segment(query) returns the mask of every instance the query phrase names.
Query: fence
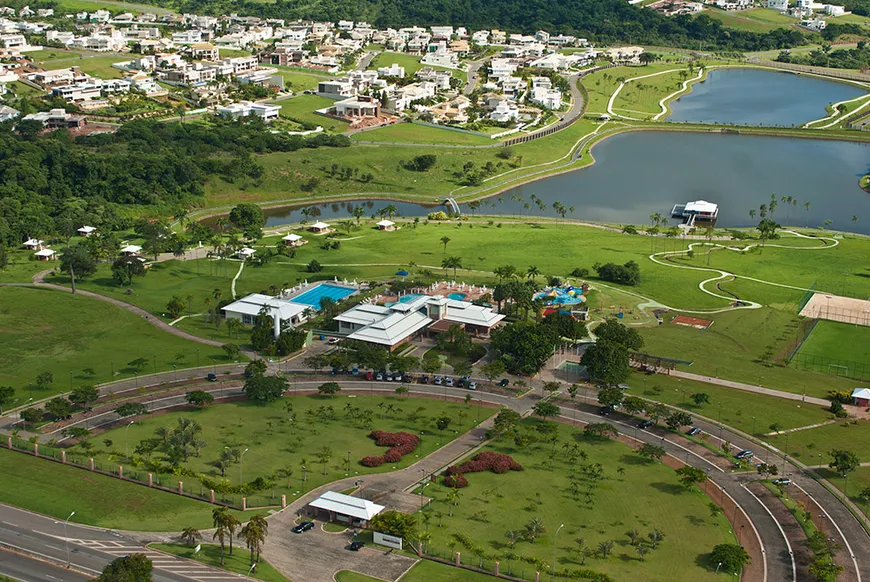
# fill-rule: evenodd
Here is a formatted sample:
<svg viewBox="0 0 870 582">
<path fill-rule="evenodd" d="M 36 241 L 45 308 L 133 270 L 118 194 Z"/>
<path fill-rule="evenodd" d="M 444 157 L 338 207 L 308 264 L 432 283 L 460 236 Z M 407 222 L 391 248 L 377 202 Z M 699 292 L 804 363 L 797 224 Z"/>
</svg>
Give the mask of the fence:
<svg viewBox="0 0 870 582">
<path fill-rule="evenodd" d="M 833 358 L 809 354 L 797 353 L 790 363 L 799 369 L 830 373 L 849 378 L 860 380 L 870 380 L 870 363 Z"/>
<path fill-rule="evenodd" d="M 800 349 L 803 344 L 815 328 L 818 323 L 819 319 L 804 319 L 798 324 L 798 328 L 794 338 L 787 346 L 784 351 L 785 355 L 784 359 L 786 363 L 790 363 Z M 804 309 L 802 305 L 800 309 Z M 805 304 L 806 301 L 801 302 Z"/>
<path fill-rule="evenodd" d="M 20 439 L 16 437 L 7 437 L 6 449 L 42 458 L 49 462 L 57 462 L 77 469 L 89 471 L 135 484 L 217 505 L 222 505 L 238 510 L 281 507 L 285 504 L 286 496 L 272 488 L 270 492 L 254 494 L 247 496 L 218 492 L 208 489 L 195 477 L 159 473 L 108 462 L 90 457 L 84 452 L 72 451 Z"/>
<path fill-rule="evenodd" d="M 539 570 L 531 564 L 518 560 L 510 560 L 503 558 L 497 561 L 490 557 L 475 555 L 470 551 L 461 549 L 459 551 L 452 549 L 429 546 L 424 548 L 424 558 L 444 564 L 504 579 L 520 582 L 532 582 L 536 581 L 536 575 Z M 539 578 L 543 579 L 543 571 Z"/>
<path fill-rule="evenodd" d="M 854 81 L 866 82 L 870 81 L 870 75 L 821 67 L 809 66 L 758 59 L 750 59 L 749 62 L 767 67 L 791 71 L 799 73 L 807 73 Z"/>
</svg>

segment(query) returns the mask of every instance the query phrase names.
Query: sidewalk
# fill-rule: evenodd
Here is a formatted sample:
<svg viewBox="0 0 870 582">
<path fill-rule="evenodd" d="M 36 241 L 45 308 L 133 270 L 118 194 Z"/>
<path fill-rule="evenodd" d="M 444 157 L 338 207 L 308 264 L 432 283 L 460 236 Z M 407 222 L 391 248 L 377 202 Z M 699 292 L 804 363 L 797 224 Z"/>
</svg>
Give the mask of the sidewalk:
<svg viewBox="0 0 870 582">
<path fill-rule="evenodd" d="M 671 370 L 670 375 L 672 376 L 736 389 L 785 399 L 794 400 L 825 407 L 830 407 L 831 402 L 824 399 L 803 395 L 791 393 L 733 381 L 690 373 L 676 370 Z"/>
</svg>

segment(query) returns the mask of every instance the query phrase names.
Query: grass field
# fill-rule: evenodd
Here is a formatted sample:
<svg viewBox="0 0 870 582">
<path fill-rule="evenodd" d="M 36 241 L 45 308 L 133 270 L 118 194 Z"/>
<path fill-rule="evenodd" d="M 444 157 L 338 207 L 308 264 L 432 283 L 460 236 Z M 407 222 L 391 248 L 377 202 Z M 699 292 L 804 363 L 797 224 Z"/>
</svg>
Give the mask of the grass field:
<svg viewBox="0 0 870 582">
<path fill-rule="evenodd" d="M 35 61 L 38 65 L 50 70 L 67 68 L 75 66 L 80 68 L 83 73 L 105 79 L 120 78 L 124 75 L 121 70 L 111 67 L 113 63 L 129 60 L 127 56 L 114 54 L 110 55 L 88 56 L 70 51 L 63 51 L 59 49 L 49 49 L 52 53 L 56 52 L 56 57 Z"/>
<path fill-rule="evenodd" d="M 825 320 L 819 320 L 817 325 L 802 345 L 798 353 L 805 356 L 809 355 L 861 363 L 870 367 L 870 327 L 853 325 Z"/>
<path fill-rule="evenodd" d="M 103 9 L 115 14 L 123 12 L 130 12 L 134 13 L 149 12 L 160 14 L 175 13 L 171 10 L 150 5 L 122 2 L 102 2 L 98 0 L 57 0 L 56 13 L 60 14 L 77 12 L 82 11 L 94 11 Z"/>
<path fill-rule="evenodd" d="M 358 141 L 410 143 L 473 145 L 490 145 L 498 142 L 486 137 L 411 123 L 399 123 L 385 127 L 354 134 L 351 139 Z"/>
<path fill-rule="evenodd" d="M 331 99 L 314 95 L 300 95 L 292 98 L 283 100 L 278 102 L 281 107 L 280 115 L 284 117 L 290 117 L 322 126 L 327 130 L 337 132 L 343 132 L 349 130 L 349 124 L 345 122 L 316 114 L 316 110 L 325 108 L 330 106 L 335 102 Z M 269 156 L 264 156 L 264 163 Z M 332 158 L 334 161 L 334 152 Z"/>
<path fill-rule="evenodd" d="M 413 77 L 416 72 L 421 69 L 430 65 L 421 64 L 421 57 L 416 56 L 405 53 L 387 52 L 382 52 L 375 57 L 368 68 L 375 70 L 380 67 L 388 67 L 394 63 L 404 67 L 406 77 Z M 460 79 L 464 85 L 467 80 L 467 73 L 464 71 L 434 66 L 433 69 L 440 70 L 448 70 L 452 72 L 453 76 Z"/>
<path fill-rule="evenodd" d="M 148 547 L 221 569 L 220 558 L 221 550 L 219 545 L 211 544 L 202 544 L 200 552 L 194 553 L 194 548 L 180 544 L 152 544 Z M 250 568 L 250 554 L 241 541 L 235 547 L 232 555 L 225 554 L 223 569 L 243 575 L 248 575 Z M 284 576 L 268 563 L 265 559 L 261 558 L 254 572 L 249 577 L 267 582 L 291 582 Z"/>
<path fill-rule="evenodd" d="M 250 56 L 252 52 L 245 50 L 232 49 L 224 48 L 219 48 L 219 56 L 222 60 L 224 58 L 239 57 L 243 57 Z"/>
<path fill-rule="evenodd" d="M 464 432 L 489 415 L 491 410 L 461 403 L 392 396 L 338 396 L 333 398 L 314 396 L 283 399 L 264 406 L 245 401 L 209 407 L 203 410 L 179 412 L 139 419 L 128 430 L 130 449 L 141 440 L 153 438 L 155 429 L 160 426 L 173 427 L 181 417 L 196 420 L 203 427 L 201 438 L 207 443 L 200 456 L 190 455 L 184 466 L 217 479 L 221 476 L 214 464 L 225 446 L 250 450 L 243 456 L 243 474 L 237 463 L 226 471 L 226 480 L 237 485 L 241 476 L 247 483 L 256 478 L 279 474 L 274 490 L 276 497 L 283 493 L 288 494 L 288 502 L 304 492 L 347 475 L 389 471 L 407 466 L 454 438 L 454 431 Z M 367 468 L 358 463 L 361 458 L 371 455 L 382 455 L 387 451 L 365 436 L 373 429 L 391 432 L 406 431 L 423 436 L 420 451 L 404 457 L 400 463 L 383 465 L 378 468 Z M 113 454 L 102 443 L 105 437 L 121 444 L 125 439 L 124 429 L 114 429 L 91 439 L 100 450 L 98 458 L 105 459 Z M 371 427 L 348 417 L 350 406 L 372 413 Z M 434 419 L 445 415 L 453 418 L 453 424 L 442 438 L 435 427 Z M 323 445 L 331 446 L 331 456 L 324 465 L 316 455 Z M 318 416 L 317 411 L 332 406 L 334 418 Z M 284 407 L 293 405 L 294 421 Z M 350 473 L 346 468 L 350 452 Z M 249 496 L 249 504 L 254 505 L 253 496 Z M 271 491 L 264 491 L 261 495 L 271 495 Z M 158 459 L 162 453 L 154 453 Z"/>
<path fill-rule="evenodd" d="M 776 11 L 769 9 L 753 9 L 736 12 L 731 12 L 715 8 L 710 8 L 696 14 L 705 14 L 728 27 L 746 31 L 764 33 L 779 28 L 798 24 L 797 20 L 780 14 Z"/>
<path fill-rule="evenodd" d="M 421 560 L 400 578 L 404 582 L 490 582 L 494 579 L 491 576 L 463 569 L 457 568 L 427 560 Z M 345 570 L 335 573 L 336 582 L 382 582 L 381 578 L 376 578 L 355 572 Z"/>
<path fill-rule="evenodd" d="M 867 462 L 870 458 L 865 458 L 870 450 L 870 421 L 845 420 L 838 423 L 769 438 L 769 441 L 781 450 L 786 450 L 786 435 L 788 439 L 788 445 L 787 450 L 790 455 L 809 465 L 827 464 L 830 460 L 828 454 L 831 449 L 843 449 L 857 452 L 862 461 Z M 821 461 L 818 459 L 821 453 Z"/>
<path fill-rule="evenodd" d="M 459 532 L 483 549 L 488 567 L 501 555 L 501 569 L 531 572 L 534 566 L 504 557 L 509 551 L 505 531 L 521 531 L 527 522 L 536 517 L 542 519 L 546 531 L 533 543 L 521 540 L 512 551 L 518 555 L 537 558 L 552 564 L 555 541 L 558 568 L 581 568 L 575 538 L 582 537 L 588 547 L 594 550 L 600 542 L 610 540 L 616 544 L 609 558 L 590 557 L 584 567 L 609 574 L 614 580 L 698 581 L 715 579 L 713 569 L 705 556 L 713 546 L 733 540 L 729 525 L 723 517 L 711 517 L 707 504 L 709 500 L 698 490 L 688 490 L 679 485 L 672 470 L 659 463 L 646 462 L 625 446 L 614 442 L 590 443 L 568 426 L 559 424 L 555 447 L 543 443 L 533 444 L 520 449 L 511 441 L 498 441 L 487 449 L 509 454 L 525 468 L 500 474 L 487 472 L 465 474 L 470 486 L 460 490 L 460 498 L 451 518 L 446 495 L 448 488 L 440 484 L 430 484 L 425 494 L 433 499 L 428 530 L 432 539 L 429 545 L 431 553 L 451 554 L 448 545 Z M 586 477 L 581 477 L 579 498 L 570 493 L 569 478 L 572 468 L 564 450 L 576 443 L 589 457 L 583 462 L 590 465 L 601 463 L 604 477 L 594 487 Z M 656 527 L 666 534 L 664 542 L 640 561 L 624 532 L 636 527 L 643 536 Z M 473 562 L 478 561 L 462 544 L 455 547 Z M 565 531 L 554 541 L 554 534 L 562 523 Z M 527 420 L 523 423 L 531 429 L 539 421 Z M 588 489 L 591 499 L 584 497 Z"/>
<path fill-rule="evenodd" d="M 665 375 L 647 376 L 636 372 L 628 382 L 631 387 L 630 393 L 652 400 L 680 407 L 724 424 L 750 434 L 762 435 L 770 431 L 770 425 L 777 423 L 783 430 L 816 424 L 830 419 L 834 416 L 820 407 L 793 401 L 696 382 Z M 709 403 L 698 406 L 689 398 L 696 393 L 707 393 L 710 399 Z M 590 398 L 595 399 L 595 395 L 591 393 Z"/>
<path fill-rule="evenodd" d="M 226 358 L 222 350 L 189 342 L 157 329 L 133 314 L 95 299 L 51 290 L 8 287 L 0 290 L 0 385 L 13 385 L 22 404 L 29 396 L 37 400 L 55 393 L 69 390 L 71 385 L 110 381 L 114 369 L 115 378 L 133 377 L 135 371 L 127 368 L 127 363 L 140 357 L 148 359 L 148 366 L 141 373 L 151 373 L 157 371 L 171 370 L 177 354 L 185 354 L 181 367 L 193 365 L 198 349 L 203 362 L 208 362 L 213 355 L 221 362 Z M 52 372 L 55 381 L 48 390 L 28 389 L 38 373 L 44 371 Z M 95 376 L 84 373 L 85 368 L 93 368 Z"/>
<path fill-rule="evenodd" d="M 618 113 L 623 113 L 629 117 L 640 119 L 648 119 L 661 111 L 659 101 L 664 97 L 682 88 L 682 81 L 688 78 L 688 71 L 683 67 L 674 66 L 675 70 L 680 69 L 685 70 L 682 75 L 678 72 L 664 74 L 628 83 L 621 91 L 614 103 L 613 110 Z"/>
<path fill-rule="evenodd" d="M 628 79 L 664 71 L 676 70 L 686 68 L 686 64 L 660 63 L 641 66 L 629 66 L 617 67 L 592 73 L 583 79 L 583 84 L 586 88 L 589 95 L 589 103 L 587 109 L 590 113 L 604 113 L 609 99 L 619 85 L 619 79 Z M 629 83 L 621 92 L 629 91 L 630 96 L 635 92 L 639 98 L 640 94 L 634 84 L 642 83 L 651 87 L 651 89 L 643 93 L 644 101 L 653 101 L 657 103 L 661 98 L 672 92 L 663 88 L 674 84 L 675 74 L 664 74 L 659 76 Z M 660 77 L 665 77 L 665 82 L 659 82 Z"/>
<path fill-rule="evenodd" d="M 314 73 L 307 73 L 296 71 L 287 67 L 275 66 L 275 68 L 279 70 L 279 74 L 284 78 L 285 88 L 293 90 L 296 93 L 300 93 L 306 90 L 312 90 L 316 89 L 319 81 L 330 79 L 328 75 L 318 75 Z"/>
<path fill-rule="evenodd" d="M 206 503 L 152 489 L 95 473 L 4 449 L 0 453 L 0 471 L 3 475 L 3 486 L 0 490 L 0 501 L 60 519 L 65 519 L 71 511 L 77 512 L 72 522 L 100 527 L 144 531 L 175 531 L 190 526 L 204 529 L 211 526 L 211 506 Z M 243 514 L 235 512 L 240 519 Z"/>
</svg>

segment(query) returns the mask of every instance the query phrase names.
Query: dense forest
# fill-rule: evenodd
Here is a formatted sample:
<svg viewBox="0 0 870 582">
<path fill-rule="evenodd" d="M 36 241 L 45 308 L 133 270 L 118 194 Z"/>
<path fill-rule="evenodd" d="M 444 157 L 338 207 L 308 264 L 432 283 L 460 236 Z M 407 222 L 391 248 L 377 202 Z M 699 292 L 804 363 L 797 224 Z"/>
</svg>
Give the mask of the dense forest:
<svg viewBox="0 0 870 582">
<path fill-rule="evenodd" d="M 340 19 L 363 20 L 377 27 L 400 27 L 414 25 L 444 25 L 465 26 L 472 30 L 498 28 L 513 32 L 533 32 L 539 29 L 574 35 L 603 43 L 621 42 L 638 44 L 678 46 L 710 50 L 745 51 L 781 49 L 806 43 L 806 35 L 797 30 L 783 28 L 764 33 L 749 32 L 725 28 L 720 22 L 705 15 L 668 17 L 651 10 L 628 4 L 626 0 L 359 0 L 352 2 L 341 0 L 277 0 L 273 2 L 261 2 L 253 0 L 147 0 L 151 3 L 186 12 L 219 15 L 233 13 L 271 18 L 335 21 Z"/>
<path fill-rule="evenodd" d="M 117 133 L 93 134 L 72 139 L 66 131 L 40 133 L 36 122 L 20 122 L 14 132 L 10 123 L 0 125 L 0 243 L 17 244 L 29 236 L 65 235 L 86 222 L 98 227 L 116 229 L 131 225 L 125 206 L 151 207 L 155 210 L 170 210 L 195 203 L 204 193 L 205 179 L 214 175 L 230 181 L 243 177 L 257 181 L 264 171 L 250 154 L 264 152 L 290 152 L 306 147 L 340 147 L 349 145 L 348 137 L 319 135 L 309 139 L 265 131 L 261 122 L 240 123 L 218 119 L 209 124 L 160 123 L 152 120 L 133 121 L 122 126 Z"/>
</svg>

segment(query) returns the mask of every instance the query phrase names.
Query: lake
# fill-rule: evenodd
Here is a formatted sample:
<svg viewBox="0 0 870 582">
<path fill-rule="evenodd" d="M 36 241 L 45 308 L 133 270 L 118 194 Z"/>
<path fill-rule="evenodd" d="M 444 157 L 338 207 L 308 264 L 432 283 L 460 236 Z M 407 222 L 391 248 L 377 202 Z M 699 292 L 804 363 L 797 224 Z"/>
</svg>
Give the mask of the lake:
<svg viewBox="0 0 870 582">
<path fill-rule="evenodd" d="M 672 112 L 666 121 L 677 122 L 707 123 L 764 126 L 797 126 L 828 115 L 825 108 L 829 104 L 856 98 L 867 93 L 864 89 L 848 84 L 790 73 L 751 69 L 710 70 L 705 81 L 693 84 L 691 92 L 670 103 Z"/>
<path fill-rule="evenodd" d="M 870 171 L 870 152 L 864 143 L 762 136 L 668 131 L 644 131 L 619 134 L 594 146 L 594 166 L 529 183 L 485 200 L 479 213 L 555 217 L 552 205 L 556 201 L 575 210 L 568 217 L 579 220 L 627 224 L 649 223 L 648 215 L 658 212 L 668 216 L 673 204 L 702 199 L 719 204 L 719 227 L 743 227 L 756 225 L 747 212 L 769 202 L 772 193 L 798 200 L 794 206 L 781 203 L 774 218 L 783 225 L 818 226 L 831 219 L 831 229 L 870 233 L 870 195 L 857 186 L 860 177 Z M 695 85 L 693 92 L 674 104 L 672 121 L 714 121 L 747 124 L 794 125 L 824 116 L 825 105 L 859 96 L 864 91 L 850 85 L 784 73 L 742 69 L 712 70 L 706 82 Z M 355 205 L 362 204 L 369 216 L 390 203 L 385 201 L 369 200 L 361 202 L 319 205 L 320 218 L 348 217 Z M 303 220 L 300 212 L 284 208 L 266 211 L 268 227 Z M 400 216 L 424 216 L 438 206 L 394 202 Z M 532 200 L 532 194 L 541 200 L 543 211 Z"/>
</svg>

